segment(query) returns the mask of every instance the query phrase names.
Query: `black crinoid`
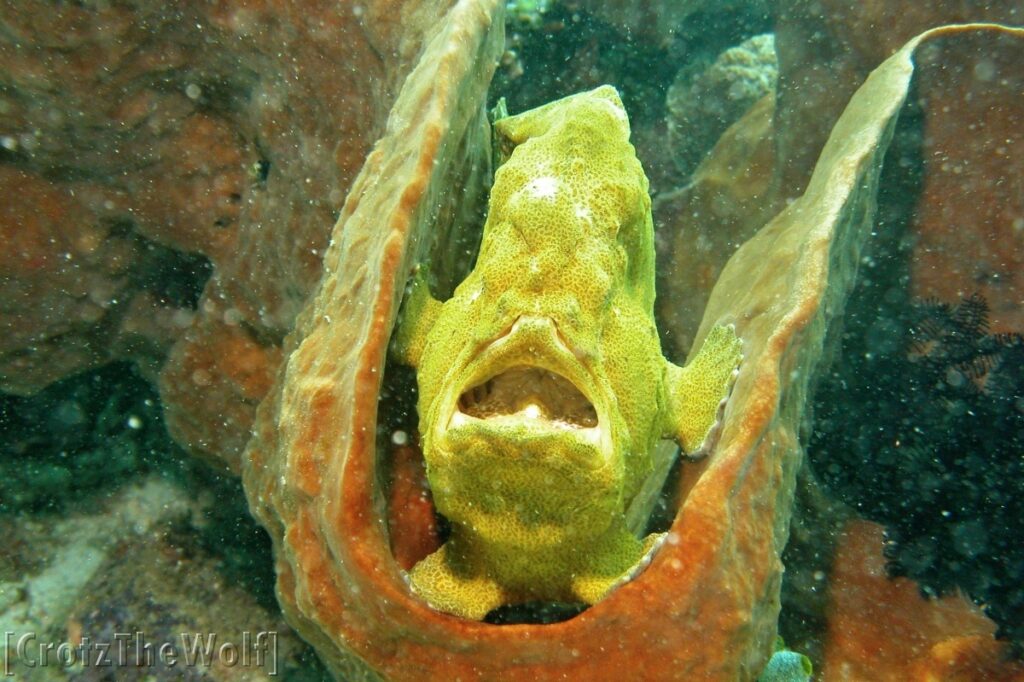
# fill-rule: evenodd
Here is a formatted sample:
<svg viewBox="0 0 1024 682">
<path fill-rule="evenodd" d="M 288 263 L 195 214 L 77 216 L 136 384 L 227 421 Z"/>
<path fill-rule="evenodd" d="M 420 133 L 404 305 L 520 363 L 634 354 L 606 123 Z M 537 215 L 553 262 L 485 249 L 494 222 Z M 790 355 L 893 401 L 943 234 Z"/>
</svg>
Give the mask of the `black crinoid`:
<svg viewBox="0 0 1024 682">
<path fill-rule="evenodd" d="M 820 386 L 815 399 L 815 430 L 808 449 L 812 465 L 828 488 L 866 517 L 886 525 L 890 574 L 913 577 L 927 595 L 943 594 L 959 588 L 974 598 L 999 625 L 999 636 L 1013 640 L 1019 654 L 1024 648 L 1024 338 L 1017 334 L 988 334 L 988 309 L 981 296 L 972 296 L 954 306 L 930 301 L 902 306 L 899 314 L 852 322 L 844 334 L 842 356 Z"/>
</svg>

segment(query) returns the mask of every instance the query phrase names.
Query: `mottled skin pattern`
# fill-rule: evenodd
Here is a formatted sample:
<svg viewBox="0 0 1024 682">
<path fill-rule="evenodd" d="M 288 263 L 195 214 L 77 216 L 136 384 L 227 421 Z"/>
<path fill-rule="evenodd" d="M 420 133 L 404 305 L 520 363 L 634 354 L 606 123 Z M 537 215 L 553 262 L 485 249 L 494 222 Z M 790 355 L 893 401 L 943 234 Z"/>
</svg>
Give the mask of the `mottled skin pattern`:
<svg viewBox="0 0 1024 682">
<path fill-rule="evenodd" d="M 616 91 L 607 85 L 495 123 L 495 132 L 505 160 L 496 173 L 478 263 L 447 303 L 434 300 L 419 277 L 407 301 L 395 347 L 399 357 L 417 368 L 421 438 L 435 504 L 452 523 L 452 537 L 436 552 L 416 565 L 410 575 L 413 589 L 436 609 L 478 620 L 497 606 L 534 600 L 597 602 L 633 570 L 659 537 L 637 538 L 626 529 L 623 512 L 652 468 L 650 454 L 659 438 L 672 437 L 690 454 L 704 447 L 740 358 L 740 343 L 730 326 L 714 328 L 698 356 L 684 369 L 664 360 L 653 318 L 654 280 L 653 231 L 647 180 L 629 140 L 629 121 Z M 490 379 L 524 368 L 540 368 L 567 379 L 591 405 L 597 423 L 569 424 L 530 387 L 503 396 L 514 406 L 505 413 L 478 418 L 463 413 L 460 396 Z"/>
</svg>

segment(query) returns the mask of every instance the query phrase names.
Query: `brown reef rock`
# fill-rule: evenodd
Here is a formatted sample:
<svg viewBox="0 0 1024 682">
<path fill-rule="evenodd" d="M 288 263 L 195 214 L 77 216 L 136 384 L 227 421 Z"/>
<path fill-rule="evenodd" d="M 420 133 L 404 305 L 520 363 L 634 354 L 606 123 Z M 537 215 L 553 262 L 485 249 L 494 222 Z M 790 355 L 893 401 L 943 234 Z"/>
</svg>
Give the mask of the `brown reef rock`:
<svg viewBox="0 0 1024 682">
<path fill-rule="evenodd" d="M 189 3 L 142 1 L 55 4 L 38 0 L 0 1 L 0 238 L 6 246 L 0 264 L 0 390 L 28 395 L 67 375 L 117 359 L 134 359 L 159 379 L 169 427 L 178 441 L 237 470 L 257 404 L 267 391 L 280 360 L 280 344 L 320 276 L 323 253 L 349 187 L 382 127 L 400 85 L 420 54 L 425 38 L 453 0 L 378 0 L 356 4 L 307 0 Z M 201 293 L 178 290 L 189 279 Z"/>
<path fill-rule="evenodd" d="M 933 600 L 923 597 L 916 583 L 908 578 L 889 579 L 885 568 L 883 527 L 859 520 L 850 522 L 841 534 L 829 591 L 829 620 L 821 679 L 836 682 L 858 681 L 893 682 L 940 680 L 944 682 L 974 682 L 982 680 L 1017 682 L 1024 680 L 1024 663 L 1006 658 L 1003 645 L 994 639 L 995 625 L 963 595 L 956 594 Z"/>
</svg>

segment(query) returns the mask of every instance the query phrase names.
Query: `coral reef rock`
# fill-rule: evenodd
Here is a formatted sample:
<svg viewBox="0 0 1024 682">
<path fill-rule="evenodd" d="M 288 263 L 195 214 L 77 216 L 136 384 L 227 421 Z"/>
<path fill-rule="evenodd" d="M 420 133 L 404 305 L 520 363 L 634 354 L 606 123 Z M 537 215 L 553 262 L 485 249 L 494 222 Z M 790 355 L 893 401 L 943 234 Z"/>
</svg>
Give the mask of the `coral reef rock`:
<svg viewBox="0 0 1024 682">
<path fill-rule="evenodd" d="M 995 626 L 965 597 L 953 594 L 937 600 L 930 600 L 921 595 L 917 585 L 907 578 L 889 579 L 882 552 L 884 541 L 882 527 L 866 521 L 852 521 L 841 533 L 829 590 L 829 620 L 821 679 L 839 682 L 866 680 L 882 682 L 901 682 L 905 680 L 941 680 L 947 682 L 982 680 L 1024 681 L 1024 663 L 1006 658 L 1004 647 L 993 637 Z"/>
<path fill-rule="evenodd" d="M 135 359 L 152 374 L 158 372 L 169 427 L 178 441 L 237 470 L 258 402 L 268 390 L 280 359 L 279 346 L 320 277 L 322 256 L 347 191 L 385 121 L 396 93 L 452 0 L 383 0 L 354 4 L 299 0 L 171 5 L 151 0 L 92 4 L 26 1 L 0 7 L 0 213 L 0 237 L 6 245 L 0 263 L 0 389 L 27 395 L 67 375 L 119 358 Z"/>
<path fill-rule="evenodd" d="M 178 529 L 189 529 L 189 520 L 201 518 L 209 506 L 220 503 L 205 495 L 201 502 L 192 490 L 153 474 L 115 493 L 85 511 L 77 510 L 58 519 L 45 515 L 0 518 L 6 544 L 0 555 L 0 628 L 10 634 L 11 650 L 0 650 L 0 663 L 9 663 L 11 675 L 20 680 L 106 680 L 115 669 L 120 680 L 274 680 L 273 672 L 286 675 L 309 667 L 310 650 L 283 621 L 280 612 L 257 604 L 252 595 L 238 585 L 229 583 L 220 571 L 217 558 L 196 545 L 194 536 Z M 220 647 L 235 645 L 237 653 L 261 632 L 275 640 L 274 656 L 261 655 L 257 662 L 254 649 L 236 660 L 219 658 Z M 66 643 L 74 648 L 74 665 L 68 667 L 54 650 L 36 650 L 46 642 Z M 171 646 L 179 657 L 173 666 L 157 656 L 160 646 Z M 196 666 L 185 665 L 194 637 L 202 639 Z M 14 655 L 14 643 L 27 636 L 27 655 Z M 104 666 L 99 647 L 109 643 Z"/>
<path fill-rule="evenodd" d="M 748 110 L 767 95 L 774 95 L 777 77 L 777 67 L 773 34 L 763 34 L 751 38 L 739 45 L 722 52 L 713 64 L 699 74 L 693 74 L 689 68 L 681 68 L 667 94 L 669 140 L 677 166 L 685 175 L 689 175 L 726 129 L 745 115 Z"/>
</svg>

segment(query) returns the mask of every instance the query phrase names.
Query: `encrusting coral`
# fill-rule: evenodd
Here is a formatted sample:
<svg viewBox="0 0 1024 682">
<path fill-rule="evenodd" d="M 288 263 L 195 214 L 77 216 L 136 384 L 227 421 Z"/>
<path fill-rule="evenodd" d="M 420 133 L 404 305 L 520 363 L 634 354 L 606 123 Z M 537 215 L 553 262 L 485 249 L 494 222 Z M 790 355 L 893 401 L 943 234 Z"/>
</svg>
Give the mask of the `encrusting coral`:
<svg viewBox="0 0 1024 682">
<path fill-rule="evenodd" d="M 666 96 L 668 112 L 668 137 L 676 164 L 685 175 L 689 176 L 726 129 L 745 114 L 750 108 L 767 95 L 774 95 L 778 75 L 773 34 L 761 34 L 721 53 L 712 65 L 699 74 L 692 74 L 685 68 L 678 73 Z"/>
</svg>

